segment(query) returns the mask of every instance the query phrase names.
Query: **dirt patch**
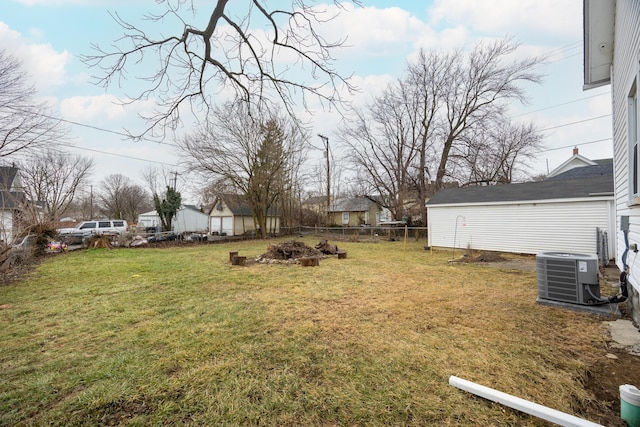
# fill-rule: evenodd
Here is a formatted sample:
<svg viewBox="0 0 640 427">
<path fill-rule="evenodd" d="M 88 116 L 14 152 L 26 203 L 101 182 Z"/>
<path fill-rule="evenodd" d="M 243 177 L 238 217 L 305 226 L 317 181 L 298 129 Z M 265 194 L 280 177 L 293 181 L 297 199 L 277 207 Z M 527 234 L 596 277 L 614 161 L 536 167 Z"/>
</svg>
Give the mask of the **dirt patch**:
<svg viewBox="0 0 640 427">
<path fill-rule="evenodd" d="M 45 257 L 35 257 L 24 252 L 19 252 L 17 251 L 9 256 L 0 268 L 0 286 L 11 284 L 19 280 L 34 269 L 42 260 Z"/>
<path fill-rule="evenodd" d="M 585 412 L 585 417 L 610 427 L 624 427 L 628 425 L 620 418 L 620 399 L 619 386 L 626 384 L 640 386 L 640 357 L 630 353 L 630 349 L 618 348 L 612 345 L 608 345 L 601 354 L 593 355 L 593 361 L 587 370 L 584 382 L 584 387 L 592 392 L 601 405 L 592 405 L 588 408 L 583 408 Z M 527 271 L 536 271 L 536 260 L 534 255 L 508 256 L 487 252 L 473 256 L 469 254 L 458 259 L 454 262 L 481 263 L 488 267 Z M 616 265 L 611 265 L 601 270 L 601 284 L 614 284 L 618 282 L 620 273 Z M 626 304 L 622 303 L 619 307 L 623 318 L 631 320 Z M 603 321 L 611 321 L 603 317 Z"/>
<path fill-rule="evenodd" d="M 632 355 L 625 349 L 608 348 L 604 354 L 599 357 L 594 365 L 590 367 L 585 380 L 585 388 L 591 391 L 596 397 L 610 411 L 604 412 L 598 412 L 593 409 L 587 411 L 589 418 L 593 419 L 606 426 L 623 427 L 628 426 L 620 417 L 620 399 L 619 386 L 625 384 L 640 385 L 640 357 Z"/>
</svg>

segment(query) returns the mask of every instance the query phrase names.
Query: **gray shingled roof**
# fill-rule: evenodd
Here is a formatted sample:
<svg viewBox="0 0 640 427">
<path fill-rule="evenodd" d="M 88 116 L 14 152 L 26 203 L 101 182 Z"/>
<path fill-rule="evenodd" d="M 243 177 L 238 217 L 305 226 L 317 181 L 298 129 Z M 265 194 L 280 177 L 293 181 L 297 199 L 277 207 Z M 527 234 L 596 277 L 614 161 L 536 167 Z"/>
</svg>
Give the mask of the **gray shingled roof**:
<svg viewBox="0 0 640 427">
<path fill-rule="evenodd" d="M 227 206 L 232 212 L 236 216 L 252 216 L 252 211 L 250 206 L 246 200 L 246 197 L 243 195 L 231 194 L 223 194 L 218 196 L 218 203 L 221 198 Z M 279 210 L 274 206 L 269 208 L 267 215 L 272 216 L 279 216 L 280 214 Z M 217 208 L 217 203 L 210 208 L 210 213 Z"/>
<path fill-rule="evenodd" d="M 24 200 L 24 192 L 14 192 L 10 191 L 11 188 L 17 175 L 18 169 L 14 167 L 0 166 L 0 210 L 9 209 L 17 209 Z"/>
<path fill-rule="evenodd" d="M 596 176 L 613 176 L 613 165 L 612 161 L 607 163 L 602 163 L 594 165 L 575 168 L 569 170 L 565 172 L 552 177 L 548 178 L 548 180 L 577 179 L 578 179 Z"/>
<path fill-rule="evenodd" d="M 530 182 L 524 183 L 444 189 L 436 193 L 426 204 L 430 206 L 442 204 L 508 202 L 577 198 L 583 198 L 598 195 L 608 194 L 613 195 L 614 189 L 613 175 L 600 175 L 577 179 L 548 180 L 539 182 Z"/>
<path fill-rule="evenodd" d="M 5 190 L 10 190 L 18 171 L 18 169 L 14 167 L 0 166 L 0 189 Z"/>
<path fill-rule="evenodd" d="M 369 211 L 372 204 L 376 203 L 368 198 L 362 197 L 354 197 L 352 198 L 338 198 L 330 205 L 329 212 L 360 212 Z"/>
</svg>

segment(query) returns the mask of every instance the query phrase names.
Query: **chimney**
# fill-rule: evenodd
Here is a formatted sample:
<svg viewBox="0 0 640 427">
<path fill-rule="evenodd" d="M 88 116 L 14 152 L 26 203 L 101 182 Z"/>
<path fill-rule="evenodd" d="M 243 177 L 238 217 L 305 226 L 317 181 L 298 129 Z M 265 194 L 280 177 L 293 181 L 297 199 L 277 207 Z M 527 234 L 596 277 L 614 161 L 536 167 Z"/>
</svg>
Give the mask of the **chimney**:
<svg viewBox="0 0 640 427">
<path fill-rule="evenodd" d="M 573 154 L 574 156 L 579 154 L 579 149 L 576 147 L 574 147 L 573 150 Z"/>
</svg>

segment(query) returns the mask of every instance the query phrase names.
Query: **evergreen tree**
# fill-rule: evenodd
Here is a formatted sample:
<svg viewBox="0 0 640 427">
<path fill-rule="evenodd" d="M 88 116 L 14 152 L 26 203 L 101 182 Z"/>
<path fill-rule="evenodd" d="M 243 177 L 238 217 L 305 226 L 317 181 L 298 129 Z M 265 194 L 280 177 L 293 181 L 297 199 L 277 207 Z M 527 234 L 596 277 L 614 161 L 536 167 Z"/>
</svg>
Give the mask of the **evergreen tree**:
<svg viewBox="0 0 640 427">
<path fill-rule="evenodd" d="M 172 227 L 172 221 L 181 205 L 181 194 L 173 188 L 167 185 L 166 190 L 165 198 L 161 200 L 158 194 L 155 192 L 153 197 L 155 208 L 161 220 L 163 231 L 171 231 Z"/>
</svg>

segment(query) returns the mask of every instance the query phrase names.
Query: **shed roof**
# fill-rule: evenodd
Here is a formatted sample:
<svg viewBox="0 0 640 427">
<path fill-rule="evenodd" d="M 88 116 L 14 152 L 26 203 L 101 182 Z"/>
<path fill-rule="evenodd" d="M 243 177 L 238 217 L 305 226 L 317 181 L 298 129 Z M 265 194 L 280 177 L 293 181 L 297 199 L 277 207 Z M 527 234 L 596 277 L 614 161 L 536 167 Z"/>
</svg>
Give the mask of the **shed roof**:
<svg viewBox="0 0 640 427">
<path fill-rule="evenodd" d="M 614 184 L 612 175 L 599 175 L 573 179 L 551 179 L 546 181 L 471 187 L 444 189 L 436 193 L 426 205 L 478 203 L 509 202 L 582 198 L 606 195 L 613 196 Z"/>
</svg>

